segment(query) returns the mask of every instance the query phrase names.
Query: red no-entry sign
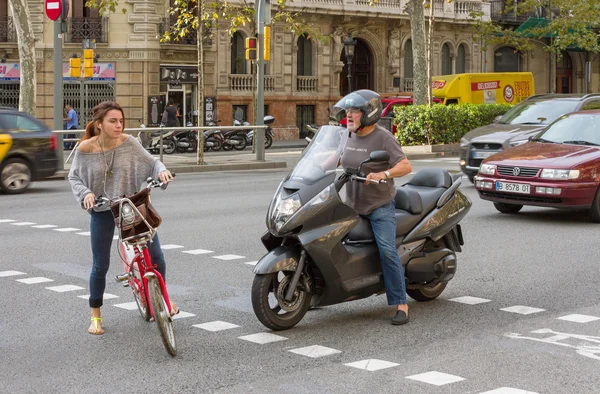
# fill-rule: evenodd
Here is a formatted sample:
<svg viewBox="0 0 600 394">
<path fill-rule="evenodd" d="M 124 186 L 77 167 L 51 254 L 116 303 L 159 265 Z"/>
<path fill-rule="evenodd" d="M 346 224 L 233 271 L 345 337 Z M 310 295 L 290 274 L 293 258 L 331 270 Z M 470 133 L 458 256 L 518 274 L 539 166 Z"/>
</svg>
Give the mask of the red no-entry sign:
<svg viewBox="0 0 600 394">
<path fill-rule="evenodd" d="M 47 17 L 53 21 L 55 21 L 61 16 L 62 8 L 62 0 L 45 0 L 45 10 Z"/>
</svg>

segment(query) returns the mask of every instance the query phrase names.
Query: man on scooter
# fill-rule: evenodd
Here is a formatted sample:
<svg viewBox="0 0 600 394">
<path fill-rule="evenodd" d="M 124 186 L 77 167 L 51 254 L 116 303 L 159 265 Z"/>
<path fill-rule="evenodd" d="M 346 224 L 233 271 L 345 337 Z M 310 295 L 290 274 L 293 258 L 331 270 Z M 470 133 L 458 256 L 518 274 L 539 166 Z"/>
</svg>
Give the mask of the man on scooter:
<svg viewBox="0 0 600 394">
<path fill-rule="evenodd" d="M 396 193 L 393 178 L 405 176 L 412 171 L 411 165 L 391 132 L 376 124 L 381 117 L 383 107 L 379 94 L 369 90 L 358 90 L 343 97 L 334 107 L 334 115 L 339 118 L 346 117 L 349 134 L 341 156 L 341 165 L 345 168 L 358 168 L 361 162 L 369 158 L 371 151 L 383 150 L 388 151 L 390 158 L 389 162 L 370 162 L 363 164 L 362 169 L 367 175 L 365 182 L 348 182 L 345 187 L 346 191 L 345 202 L 370 221 L 380 255 L 388 304 L 397 306 L 397 311 L 392 320 L 393 325 L 403 325 L 409 321 L 404 270 L 399 257 L 395 242 L 396 227 L 395 206 L 394 198 Z M 383 180 L 387 183 L 378 183 Z"/>
</svg>

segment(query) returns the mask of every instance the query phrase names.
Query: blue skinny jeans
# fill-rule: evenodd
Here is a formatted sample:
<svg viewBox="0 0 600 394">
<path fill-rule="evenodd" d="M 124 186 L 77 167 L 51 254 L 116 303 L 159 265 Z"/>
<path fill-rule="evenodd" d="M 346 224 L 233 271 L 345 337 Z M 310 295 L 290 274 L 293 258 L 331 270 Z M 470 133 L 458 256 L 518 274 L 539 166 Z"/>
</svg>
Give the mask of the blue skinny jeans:
<svg viewBox="0 0 600 394">
<path fill-rule="evenodd" d="M 366 216 L 370 221 L 380 255 L 380 259 L 382 267 L 387 298 L 388 305 L 401 305 L 407 303 L 406 294 L 406 287 L 404 269 L 401 263 L 395 242 L 396 240 L 396 222 L 394 201 L 393 201 L 376 209 Z"/>
<path fill-rule="evenodd" d="M 115 226 L 113 217 L 111 211 L 106 211 L 98 212 L 92 211 L 91 216 L 90 229 L 90 233 L 93 261 L 93 265 L 90 277 L 90 293 L 89 304 L 91 308 L 100 308 L 103 304 L 103 299 L 106 283 L 106 276 L 108 272 L 110 263 L 111 247 L 113 239 Z M 149 246 L 150 257 L 157 270 L 166 281 L 166 265 L 158 237 L 156 234 Z"/>
</svg>

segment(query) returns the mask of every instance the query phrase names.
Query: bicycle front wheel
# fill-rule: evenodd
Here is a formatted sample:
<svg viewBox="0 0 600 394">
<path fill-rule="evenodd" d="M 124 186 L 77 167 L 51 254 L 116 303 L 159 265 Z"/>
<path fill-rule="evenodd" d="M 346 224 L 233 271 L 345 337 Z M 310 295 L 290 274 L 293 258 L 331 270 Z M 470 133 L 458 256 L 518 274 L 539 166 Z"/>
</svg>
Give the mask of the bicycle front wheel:
<svg viewBox="0 0 600 394">
<path fill-rule="evenodd" d="M 162 341 L 167 351 L 171 356 L 175 356 L 177 352 L 176 345 L 175 334 L 170 314 L 159 281 L 155 276 L 148 279 L 148 287 L 152 309 L 152 313 L 157 324 Z"/>
</svg>

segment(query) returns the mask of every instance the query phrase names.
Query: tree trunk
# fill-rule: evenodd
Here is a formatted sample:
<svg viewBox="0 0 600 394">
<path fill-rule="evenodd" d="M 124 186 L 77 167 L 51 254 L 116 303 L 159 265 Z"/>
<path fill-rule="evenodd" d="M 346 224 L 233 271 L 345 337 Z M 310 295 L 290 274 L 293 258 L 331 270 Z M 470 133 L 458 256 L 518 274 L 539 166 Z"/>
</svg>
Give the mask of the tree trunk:
<svg viewBox="0 0 600 394">
<path fill-rule="evenodd" d="M 413 81 L 414 85 L 413 90 L 414 105 L 421 105 L 426 104 L 426 98 L 427 72 L 422 72 L 427 68 L 425 22 L 424 7 L 424 0 L 409 0 L 407 3 L 407 10 L 410 17 L 412 46 L 413 54 Z"/>
<path fill-rule="evenodd" d="M 198 64 L 198 85 L 197 94 L 198 126 L 200 127 L 204 126 L 204 98 L 205 100 L 204 91 L 204 58 L 203 54 L 204 50 L 203 36 L 204 28 L 202 17 L 204 14 L 204 0 L 198 0 L 198 15 L 197 40 Z M 197 160 L 197 164 L 201 165 L 205 164 L 204 159 L 204 133 L 201 129 L 198 133 Z"/>
<path fill-rule="evenodd" d="M 13 21 L 17 36 L 21 72 L 20 85 L 19 110 L 35 116 L 36 102 L 36 90 L 37 84 L 36 77 L 35 36 L 32 28 L 27 1 L 28 0 L 9 0 L 13 17 Z"/>
<path fill-rule="evenodd" d="M 432 104 L 432 46 L 434 19 L 434 0 L 430 0 L 429 19 L 429 30 L 427 38 L 427 101 L 430 107 Z"/>
</svg>

